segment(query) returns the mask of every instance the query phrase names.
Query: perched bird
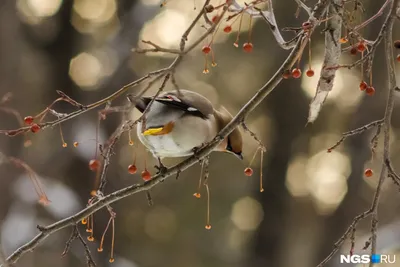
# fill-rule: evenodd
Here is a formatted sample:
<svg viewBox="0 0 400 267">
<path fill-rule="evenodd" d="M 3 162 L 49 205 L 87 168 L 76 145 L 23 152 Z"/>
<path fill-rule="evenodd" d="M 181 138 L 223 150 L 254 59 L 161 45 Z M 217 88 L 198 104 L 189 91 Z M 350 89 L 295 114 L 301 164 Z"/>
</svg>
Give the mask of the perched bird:
<svg viewBox="0 0 400 267">
<path fill-rule="evenodd" d="M 137 134 L 139 139 L 152 153 L 159 161 L 162 168 L 161 158 L 168 157 L 181 157 L 193 155 L 195 150 L 213 139 L 221 129 L 225 127 L 231 120 L 232 116 L 228 111 L 223 108 L 216 110 L 208 99 L 197 93 L 185 90 L 174 91 L 166 92 L 155 98 L 153 103 L 144 116 L 144 120 L 137 125 Z M 215 148 L 215 151 L 229 152 L 242 160 L 242 135 L 237 127 L 231 134 L 226 137 L 220 145 Z M 134 101 L 132 95 L 127 98 L 136 104 L 135 106 L 142 114 L 146 109 L 154 97 L 142 97 Z"/>
</svg>

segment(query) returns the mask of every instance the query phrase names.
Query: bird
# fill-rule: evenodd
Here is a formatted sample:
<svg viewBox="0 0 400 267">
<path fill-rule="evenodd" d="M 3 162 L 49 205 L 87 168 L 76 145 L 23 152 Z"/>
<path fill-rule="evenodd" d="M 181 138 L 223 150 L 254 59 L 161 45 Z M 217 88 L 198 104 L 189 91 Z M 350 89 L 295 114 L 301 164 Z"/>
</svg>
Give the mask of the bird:
<svg viewBox="0 0 400 267">
<path fill-rule="evenodd" d="M 233 118 L 231 114 L 222 106 L 218 109 L 214 108 L 211 102 L 205 97 L 195 92 L 182 89 L 162 93 L 158 96 L 136 98 L 130 94 L 127 99 L 134 103 L 136 109 L 144 115 L 142 120 L 137 123 L 137 136 L 141 143 L 158 159 L 159 167 L 164 167 L 161 161 L 164 158 L 182 157 L 194 155 L 195 151 L 214 139 L 221 129 L 223 129 Z M 241 132 L 237 126 L 214 150 L 231 154 L 242 160 L 242 150 L 243 142 Z"/>
</svg>

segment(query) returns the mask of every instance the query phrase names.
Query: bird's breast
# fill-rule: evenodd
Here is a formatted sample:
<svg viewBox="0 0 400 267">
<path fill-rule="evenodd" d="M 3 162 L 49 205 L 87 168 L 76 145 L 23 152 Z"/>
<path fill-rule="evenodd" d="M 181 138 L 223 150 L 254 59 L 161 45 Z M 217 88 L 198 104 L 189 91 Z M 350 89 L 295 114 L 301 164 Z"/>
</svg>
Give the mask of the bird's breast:
<svg viewBox="0 0 400 267">
<path fill-rule="evenodd" d="M 143 135 L 142 130 L 142 126 L 139 122 L 137 126 L 137 132 L 140 140 L 154 155 L 161 157 L 179 157 L 193 155 L 193 148 L 198 147 L 205 143 L 209 142 L 216 135 L 217 131 L 213 118 L 208 119 L 204 119 L 197 117 L 189 116 L 185 116 L 172 123 L 174 124 L 173 128 L 169 133 L 161 135 Z"/>
</svg>

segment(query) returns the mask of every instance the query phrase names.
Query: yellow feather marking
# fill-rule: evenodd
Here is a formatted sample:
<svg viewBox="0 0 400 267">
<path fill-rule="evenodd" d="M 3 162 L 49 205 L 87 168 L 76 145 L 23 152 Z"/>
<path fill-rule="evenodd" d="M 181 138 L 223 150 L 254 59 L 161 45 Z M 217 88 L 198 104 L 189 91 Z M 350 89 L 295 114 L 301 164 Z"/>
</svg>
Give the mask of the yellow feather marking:
<svg viewBox="0 0 400 267">
<path fill-rule="evenodd" d="M 165 125 L 162 127 L 156 128 L 152 128 L 148 129 L 142 133 L 144 136 L 149 135 L 162 135 L 167 134 L 171 132 L 174 126 L 174 124 L 173 122 L 169 122 L 169 123 Z"/>
</svg>

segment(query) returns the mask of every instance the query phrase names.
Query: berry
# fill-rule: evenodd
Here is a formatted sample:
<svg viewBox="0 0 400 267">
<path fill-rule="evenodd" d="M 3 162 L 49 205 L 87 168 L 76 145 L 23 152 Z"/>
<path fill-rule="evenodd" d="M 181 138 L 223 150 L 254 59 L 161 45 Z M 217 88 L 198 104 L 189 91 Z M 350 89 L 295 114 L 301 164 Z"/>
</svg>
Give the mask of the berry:
<svg viewBox="0 0 400 267">
<path fill-rule="evenodd" d="M 253 48 L 253 44 L 251 42 L 249 43 L 244 43 L 243 46 L 243 50 L 248 53 L 252 52 Z"/>
<path fill-rule="evenodd" d="M 375 94 L 375 90 L 374 87 L 370 86 L 366 88 L 366 94 L 370 96 L 373 96 Z"/>
<path fill-rule="evenodd" d="M 217 15 L 213 16 L 211 21 L 214 23 L 218 23 L 220 19 L 221 18 Z"/>
<path fill-rule="evenodd" d="M 132 164 L 128 166 L 128 172 L 131 174 L 135 174 L 137 171 L 137 167 L 133 164 Z"/>
<path fill-rule="evenodd" d="M 205 229 L 210 230 L 211 229 L 211 225 L 209 224 L 208 223 L 205 227 Z"/>
<path fill-rule="evenodd" d="M 361 52 L 365 51 L 366 47 L 364 43 L 365 42 L 361 42 L 357 45 L 357 49 L 360 53 Z"/>
<path fill-rule="evenodd" d="M 63 143 L 62 146 L 64 148 L 65 148 L 69 145 L 67 143 Z"/>
<path fill-rule="evenodd" d="M 114 258 L 110 258 L 109 261 L 111 263 L 112 263 L 116 260 Z"/>
<path fill-rule="evenodd" d="M 79 145 L 79 143 L 78 142 L 74 142 L 73 145 L 74 147 L 78 147 Z"/>
<path fill-rule="evenodd" d="M 400 55 L 399 53 L 396 57 L 396 59 L 399 63 L 400 61 Z"/>
<path fill-rule="evenodd" d="M 400 49 L 400 40 L 396 40 L 395 42 L 394 40 L 394 47 L 398 49 Z"/>
<path fill-rule="evenodd" d="M 244 170 L 244 174 L 249 177 L 252 176 L 253 172 L 252 168 L 248 167 Z"/>
<path fill-rule="evenodd" d="M 209 46 L 203 46 L 202 51 L 204 54 L 209 54 L 211 51 L 211 47 Z"/>
<path fill-rule="evenodd" d="M 294 68 L 292 71 L 292 77 L 297 79 L 298 78 L 302 77 L 301 76 L 301 70 L 297 68 Z"/>
<path fill-rule="evenodd" d="M 237 42 L 234 42 L 233 44 L 237 49 L 239 45 Z"/>
<path fill-rule="evenodd" d="M 90 159 L 89 165 L 89 169 L 92 171 L 96 171 L 99 167 L 100 164 L 98 160 L 94 159 L 92 159 L 91 161 Z"/>
<path fill-rule="evenodd" d="M 215 9 L 213 5 L 209 4 L 204 7 L 204 8 L 207 13 L 211 13 Z"/>
<path fill-rule="evenodd" d="M 364 174 L 366 177 L 370 177 L 374 174 L 373 173 L 372 169 L 368 168 L 367 168 L 364 173 Z"/>
<path fill-rule="evenodd" d="M 39 130 L 40 132 L 41 127 L 37 124 L 33 124 L 30 129 L 32 131 L 30 132 L 37 133 Z"/>
<path fill-rule="evenodd" d="M 283 78 L 285 79 L 289 79 L 291 77 L 291 73 L 290 70 L 285 70 L 283 74 L 282 75 Z"/>
<path fill-rule="evenodd" d="M 224 27 L 223 31 L 226 33 L 230 33 L 232 31 L 232 27 L 229 25 L 228 25 Z"/>
<path fill-rule="evenodd" d="M 314 71 L 312 69 L 308 69 L 306 72 L 306 75 L 309 77 L 313 77 L 314 75 Z"/>
<path fill-rule="evenodd" d="M 348 41 L 347 37 L 344 37 L 340 39 L 339 42 L 339 43 L 344 44 L 348 42 Z"/>
<path fill-rule="evenodd" d="M 94 237 L 92 236 L 88 236 L 87 239 L 88 241 L 93 242 L 94 241 Z"/>
<path fill-rule="evenodd" d="M 24 123 L 27 125 L 31 125 L 33 123 L 34 119 L 32 116 L 28 116 L 24 118 Z"/>
<path fill-rule="evenodd" d="M 304 22 L 302 25 L 303 30 L 306 31 L 307 31 L 311 28 L 312 24 L 309 22 Z"/>
<path fill-rule="evenodd" d="M 327 153 L 331 153 L 332 151 L 332 149 L 330 147 L 328 150 L 327 148 Z"/>
<path fill-rule="evenodd" d="M 351 56 L 352 55 L 356 55 L 357 53 L 357 48 L 356 47 L 352 47 L 350 51 Z"/>
<path fill-rule="evenodd" d="M 368 85 L 365 81 L 361 81 L 359 87 L 360 90 L 363 91 L 367 89 Z"/>
<path fill-rule="evenodd" d="M 103 248 L 98 248 L 97 250 L 98 252 L 102 252 L 103 250 Z"/>
<path fill-rule="evenodd" d="M 201 194 L 199 193 L 194 193 L 193 196 L 197 198 L 200 198 L 201 196 Z"/>
<path fill-rule="evenodd" d="M 151 175 L 149 171 L 147 170 L 143 170 L 145 171 L 142 171 L 141 175 L 143 180 L 145 181 L 149 181 L 151 179 Z"/>
</svg>

